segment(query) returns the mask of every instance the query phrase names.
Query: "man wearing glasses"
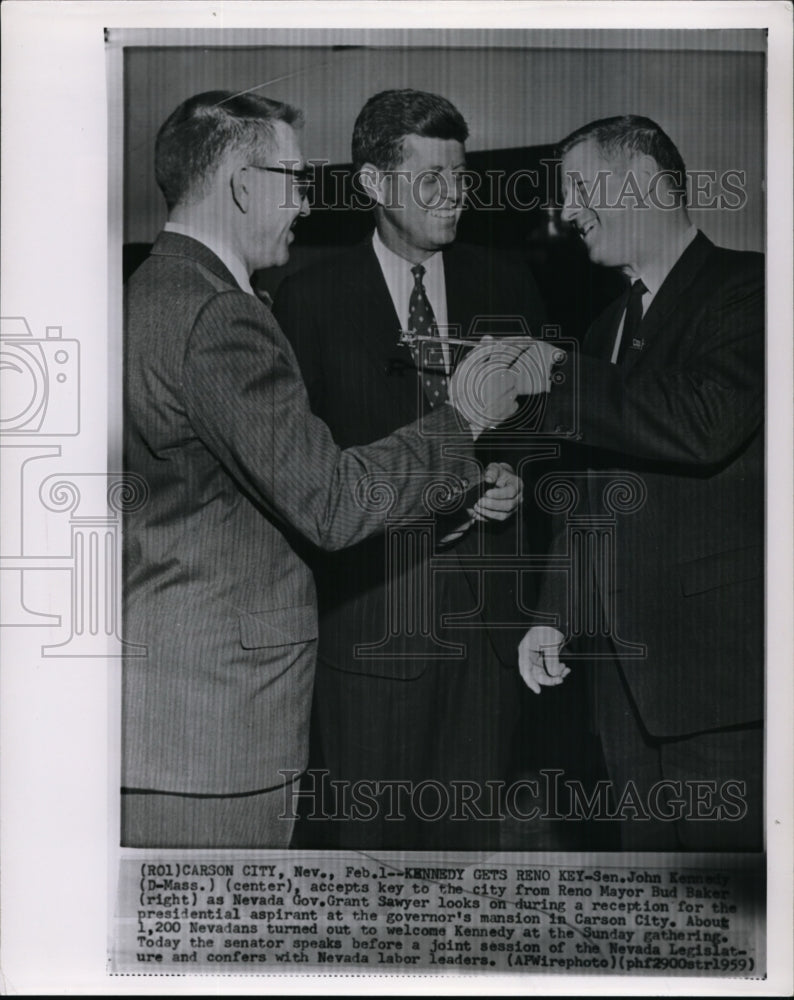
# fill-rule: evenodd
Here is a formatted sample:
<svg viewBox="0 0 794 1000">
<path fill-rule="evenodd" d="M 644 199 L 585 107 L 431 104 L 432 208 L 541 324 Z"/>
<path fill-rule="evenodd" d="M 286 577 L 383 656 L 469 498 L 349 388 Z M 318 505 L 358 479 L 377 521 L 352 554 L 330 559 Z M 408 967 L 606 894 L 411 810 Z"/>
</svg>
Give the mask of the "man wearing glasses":
<svg viewBox="0 0 794 1000">
<path fill-rule="evenodd" d="M 513 514 L 521 496 L 521 482 L 502 462 L 489 465 L 500 496 L 482 500 L 465 536 L 429 552 L 420 547 L 398 567 L 380 537 L 341 553 L 319 556 L 315 564 L 320 594 L 320 626 L 313 734 L 313 768 L 301 792 L 314 785 L 314 801 L 304 800 L 306 820 L 298 836 L 298 845 L 369 849 L 492 849 L 499 846 L 498 799 L 487 782 L 504 778 L 521 691 L 515 681 L 515 649 L 505 630 L 486 631 L 490 579 L 477 575 L 476 560 L 516 525 L 494 523 Z M 372 96 L 357 117 L 351 147 L 358 183 L 374 202 L 375 232 L 361 244 L 285 280 L 273 307 L 298 356 L 314 412 L 327 423 L 340 447 L 362 445 L 442 405 L 455 357 L 453 345 L 444 345 L 430 366 L 398 342 L 400 331 L 466 337 L 497 328 L 504 317 L 524 317 L 534 335 L 540 331 L 544 312 L 531 275 L 493 252 L 454 244 L 465 196 L 467 124 L 458 110 L 442 96 L 414 90 L 388 90 Z M 375 807 L 357 811 L 350 797 L 379 783 Z M 480 453 L 483 469 L 506 452 Z M 502 604 L 516 607 L 516 594 L 506 594 Z M 466 617 L 464 624 L 450 624 L 448 616 Z M 406 606 L 416 611 L 416 621 L 403 613 Z"/>
<path fill-rule="evenodd" d="M 317 628 L 313 575 L 295 550 L 300 538 L 327 549 L 352 544 L 383 528 L 386 512 L 366 499 L 374 478 L 395 484 L 392 516 L 409 517 L 425 514 L 423 495 L 440 474 L 454 477 L 461 493 L 478 475 L 471 438 L 515 409 L 515 376 L 484 347 L 450 386 L 450 400 L 419 427 L 406 427 L 366 448 L 338 449 L 323 422 L 313 416 L 292 350 L 267 305 L 255 298 L 248 279 L 254 270 L 287 262 L 296 219 L 308 213 L 297 134 L 298 112 L 278 102 L 219 91 L 202 94 L 182 103 L 159 130 L 155 154 L 156 177 L 169 209 L 168 221 L 147 259 L 128 283 L 125 306 L 125 465 L 145 481 L 149 499 L 125 521 L 125 629 L 130 638 L 147 646 L 147 655 L 126 659 L 123 682 L 123 747 L 122 844 L 134 847 L 286 847 L 292 834 L 286 779 L 305 767 Z M 462 378 L 485 376 L 485 402 L 478 412 L 465 405 Z M 445 454 L 444 437 L 457 433 L 457 457 Z"/>
</svg>

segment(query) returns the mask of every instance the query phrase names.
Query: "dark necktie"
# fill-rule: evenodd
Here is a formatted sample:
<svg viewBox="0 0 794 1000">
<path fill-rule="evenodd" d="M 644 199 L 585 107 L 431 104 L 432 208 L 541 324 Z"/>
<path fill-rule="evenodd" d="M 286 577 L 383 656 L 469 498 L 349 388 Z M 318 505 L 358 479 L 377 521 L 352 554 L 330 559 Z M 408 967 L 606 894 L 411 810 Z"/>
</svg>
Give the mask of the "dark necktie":
<svg viewBox="0 0 794 1000">
<path fill-rule="evenodd" d="M 434 313 L 427 297 L 423 281 L 425 270 L 424 265 L 418 264 L 411 268 L 414 279 L 414 285 L 410 295 L 408 323 L 409 329 L 419 336 L 432 336 L 437 335 Z M 448 399 L 447 377 L 443 372 L 436 370 L 435 363 L 432 370 L 423 365 L 422 360 L 426 360 L 431 353 L 435 355 L 442 349 L 434 347 L 429 351 L 430 345 L 419 341 L 412 350 L 425 397 L 432 408 Z"/>
<path fill-rule="evenodd" d="M 626 308 L 621 340 L 616 363 L 621 364 L 624 360 L 628 352 L 634 345 L 634 341 L 642 319 L 643 313 L 642 297 L 648 291 L 642 279 L 637 279 L 632 284 Z"/>
</svg>

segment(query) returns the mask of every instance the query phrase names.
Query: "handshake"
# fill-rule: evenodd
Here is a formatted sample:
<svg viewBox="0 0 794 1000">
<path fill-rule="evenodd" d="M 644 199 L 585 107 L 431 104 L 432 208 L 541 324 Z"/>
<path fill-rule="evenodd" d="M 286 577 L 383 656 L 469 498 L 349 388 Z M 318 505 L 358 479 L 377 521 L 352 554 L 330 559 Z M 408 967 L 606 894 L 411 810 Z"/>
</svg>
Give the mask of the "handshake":
<svg viewBox="0 0 794 1000">
<path fill-rule="evenodd" d="M 565 359 L 565 352 L 552 343 L 531 338 L 512 338 L 498 341 L 486 335 L 457 366 L 449 385 L 449 399 L 451 404 L 469 424 L 475 437 L 487 429 L 495 426 L 512 416 L 518 408 L 517 397 L 549 392 L 551 382 L 551 368 Z"/>
</svg>

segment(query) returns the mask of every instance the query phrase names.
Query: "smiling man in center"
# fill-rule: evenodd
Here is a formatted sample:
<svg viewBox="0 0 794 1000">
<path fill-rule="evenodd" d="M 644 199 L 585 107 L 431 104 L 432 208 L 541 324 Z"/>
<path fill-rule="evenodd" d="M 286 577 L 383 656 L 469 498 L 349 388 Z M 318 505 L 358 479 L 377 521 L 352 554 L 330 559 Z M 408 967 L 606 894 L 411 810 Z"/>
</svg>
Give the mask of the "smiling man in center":
<svg viewBox="0 0 794 1000">
<path fill-rule="evenodd" d="M 487 782 L 505 778 L 520 697 L 511 668 L 515 655 L 507 635 L 487 628 L 486 582 L 458 559 L 488 551 L 493 537 L 513 526 L 498 523 L 514 514 L 522 484 L 504 463 L 492 463 L 487 477 L 496 487 L 477 506 L 479 517 L 463 537 L 434 552 L 418 553 L 396 572 L 383 540 L 315 561 L 321 615 L 313 722 L 313 768 L 349 788 L 359 782 L 400 783 L 405 795 L 379 798 L 374 814 L 357 820 L 341 798 L 334 805 L 336 820 L 322 823 L 319 793 L 314 818 L 303 823 L 300 845 L 368 849 L 496 849 L 500 832 Z M 374 202 L 375 231 L 363 242 L 284 281 L 274 307 L 300 363 L 314 412 L 325 420 L 341 447 L 373 440 L 443 402 L 455 357 L 451 347 L 442 348 L 443 363 L 427 370 L 398 339 L 400 331 L 469 337 L 498 327 L 500 318 L 522 316 L 537 337 L 543 321 L 543 308 L 531 275 L 508 256 L 454 243 L 465 201 L 467 124 L 460 113 L 446 98 L 416 90 L 389 90 L 370 97 L 356 120 L 351 150 L 359 184 Z M 388 656 L 363 655 L 357 646 L 375 647 L 387 631 L 390 611 L 410 604 L 421 594 L 432 635 L 417 627 L 392 636 Z M 462 783 L 475 794 L 476 808 L 461 810 L 455 796 Z M 463 647 L 463 654 L 444 658 L 438 641 Z M 466 627 L 445 625 L 449 615 L 467 616 Z M 431 572 L 428 564 L 443 554 L 443 571 Z M 421 804 L 410 794 L 422 785 L 427 793 Z"/>
</svg>

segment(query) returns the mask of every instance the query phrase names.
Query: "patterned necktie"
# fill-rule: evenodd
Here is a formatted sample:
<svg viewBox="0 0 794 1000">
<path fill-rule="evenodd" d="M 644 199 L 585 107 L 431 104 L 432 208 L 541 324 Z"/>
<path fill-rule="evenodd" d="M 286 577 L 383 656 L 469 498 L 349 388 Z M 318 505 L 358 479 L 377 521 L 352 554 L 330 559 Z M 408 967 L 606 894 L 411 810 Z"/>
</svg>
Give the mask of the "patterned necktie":
<svg viewBox="0 0 794 1000">
<path fill-rule="evenodd" d="M 621 340 L 616 363 L 621 364 L 624 360 L 629 350 L 635 346 L 634 342 L 635 336 L 638 331 L 643 315 L 643 308 L 642 297 L 647 292 L 647 288 L 641 279 L 637 279 L 632 284 L 626 308 Z"/>
<path fill-rule="evenodd" d="M 414 286 L 410 294 L 408 325 L 410 330 L 420 336 L 437 335 L 434 313 L 427 297 L 423 281 L 425 270 L 424 265 L 418 264 L 411 268 L 414 279 Z M 427 358 L 429 345 L 419 342 L 411 349 L 425 396 L 431 408 L 446 401 L 448 397 L 448 378 L 443 372 L 423 368 L 421 358 Z"/>
</svg>

